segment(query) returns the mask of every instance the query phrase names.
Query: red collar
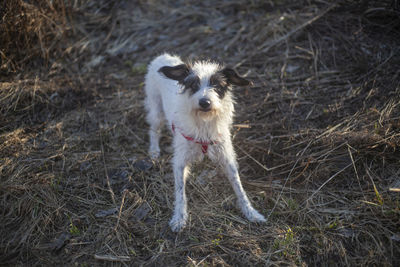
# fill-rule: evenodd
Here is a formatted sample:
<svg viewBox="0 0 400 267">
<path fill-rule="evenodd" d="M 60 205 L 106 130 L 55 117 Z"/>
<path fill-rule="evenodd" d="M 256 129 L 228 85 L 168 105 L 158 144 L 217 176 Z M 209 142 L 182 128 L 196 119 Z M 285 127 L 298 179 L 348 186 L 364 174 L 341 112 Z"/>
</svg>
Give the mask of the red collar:
<svg viewBox="0 0 400 267">
<path fill-rule="evenodd" d="M 186 140 L 191 141 L 197 144 L 200 144 L 202 149 L 203 154 L 206 154 L 208 150 L 208 146 L 211 145 L 213 145 L 217 143 L 216 141 L 207 141 L 209 142 L 196 140 L 193 137 L 187 136 L 181 132 L 180 132 L 181 134 Z M 175 129 L 178 127 L 175 127 L 174 123 L 172 123 L 171 127 L 172 129 L 172 131 L 175 135 Z"/>
</svg>

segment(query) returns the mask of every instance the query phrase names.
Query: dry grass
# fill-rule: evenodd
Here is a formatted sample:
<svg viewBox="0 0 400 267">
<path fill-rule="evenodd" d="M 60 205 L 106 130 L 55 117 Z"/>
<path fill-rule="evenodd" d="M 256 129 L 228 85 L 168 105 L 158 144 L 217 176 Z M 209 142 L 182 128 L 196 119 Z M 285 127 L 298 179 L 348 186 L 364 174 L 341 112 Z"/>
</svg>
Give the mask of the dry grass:
<svg viewBox="0 0 400 267">
<path fill-rule="evenodd" d="M 0 113 L 0 263 L 12 265 L 146 265 L 169 266 L 318 265 L 373 265 L 398 266 L 400 257 L 400 153 L 400 117 L 399 56 L 400 22 L 398 1 L 327 2 L 323 1 L 250 1 L 236 0 L 190 4 L 185 1 L 75 1 L 7 1 L 2 4 L 1 61 Z M 164 51 L 172 51 L 189 58 L 200 56 L 217 58 L 235 67 L 255 82 L 254 89 L 236 89 L 237 111 L 234 139 L 244 185 L 254 204 L 269 220 L 263 225 L 248 224 L 237 209 L 234 195 L 223 175 L 208 161 L 198 165 L 188 185 L 190 223 L 186 230 L 176 235 L 167 228 L 173 204 L 173 182 L 170 165 L 170 135 L 166 132 L 162 139 L 163 154 L 160 161 L 152 163 L 147 158 L 147 133 L 142 104 L 144 67 L 154 56 Z"/>
</svg>

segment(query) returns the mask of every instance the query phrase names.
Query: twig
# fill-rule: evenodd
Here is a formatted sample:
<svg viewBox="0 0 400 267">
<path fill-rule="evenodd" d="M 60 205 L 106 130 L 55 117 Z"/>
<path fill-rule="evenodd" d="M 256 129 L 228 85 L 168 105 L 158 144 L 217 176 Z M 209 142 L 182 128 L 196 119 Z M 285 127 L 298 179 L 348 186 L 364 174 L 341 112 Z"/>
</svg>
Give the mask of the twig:
<svg viewBox="0 0 400 267">
<path fill-rule="evenodd" d="M 116 225 L 114 229 L 116 232 L 117 230 L 117 229 L 119 225 L 120 220 L 122 211 L 124 204 L 125 198 L 128 191 L 129 190 L 124 190 L 122 198 L 120 207 L 119 211 Z"/>
<path fill-rule="evenodd" d="M 318 15 L 307 21 L 289 32 L 285 35 L 271 42 L 268 42 L 264 43 L 255 49 L 254 50 L 250 55 L 239 62 L 234 66 L 236 68 L 240 66 L 245 62 L 261 52 L 264 53 L 268 52 L 271 48 L 279 44 L 290 37 L 295 33 L 310 25 L 322 17 L 327 13 L 337 6 L 336 4 L 333 4 L 325 10 Z"/>
<path fill-rule="evenodd" d="M 258 165 L 262 168 L 267 171 L 270 171 L 276 168 L 277 167 L 269 168 L 268 168 L 253 157 L 239 146 L 235 146 L 237 147 L 247 156 L 251 159 Z"/>
<path fill-rule="evenodd" d="M 128 256 L 121 256 L 103 255 L 99 255 L 95 254 L 94 257 L 95 259 L 100 260 L 108 261 L 119 262 L 124 262 L 129 261 L 132 259 Z"/>
<path fill-rule="evenodd" d="M 105 177 L 106 175 L 106 180 L 109 191 L 111 195 L 111 199 L 112 199 L 114 205 L 116 205 L 115 196 L 115 195 L 111 187 L 111 185 L 109 177 L 107 170 L 105 159 L 105 156 L 103 142 L 102 132 L 100 131 L 101 150 L 103 163 L 104 167 Z"/>
<path fill-rule="evenodd" d="M 347 143 L 347 147 L 349 155 L 351 159 L 355 174 L 356 174 L 357 179 L 360 190 L 363 195 L 363 196 L 366 201 L 366 198 L 362 189 L 359 176 L 358 173 L 355 163 L 352 153 L 350 149 L 350 148 L 354 149 L 348 144 Z"/>
<path fill-rule="evenodd" d="M 266 219 L 267 222 L 274 211 L 283 193 L 284 189 L 286 186 L 287 182 L 288 182 L 291 175 L 293 171 L 297 165 L 297 164 L 305 152 L 311 145 L 314 141 L 310 141 L 306 147 L 303 150 L 301 154 L 296 161 L 289 173 L 285 180 L 285 183 L 284 183 L 275 203 L 273 207 L 268 215 L 268 216 Z"/>
<path fill-rule="evenodd" d="M 250 128 L 252 127 L 248 124 L 234 124 L 233 127 L 240 128 Z"/>
<path fill-rule="evenodd" d="M 232 45 L 234 43 L 239 39 L 242 33 L 246 28 L 245 26 L 242 26 L 238 31 L 234 37 L 230 40 L 230 42 L 224 46 L 224 51 L 227 51 Z"/>
<path fill-rule="evenodd" d="M 318 15 L 307 21 L 289 32 L 285 35 L 269 43 L 265 43 L 258 47 L 257 50 L 261 50 L 262 48 L 262 52 L 265 53 L 270 49 L 285 40 L 292 36 L 295 33 L 301 30 L 319 19 L 331 10 L 336 7 L 336 4 L 333 4 L 325 10 Z"/>
<path fill-rule="evenodd" d="M 316 194 L 329 182 L 335 177 L 341 173 L 349 167 L 353 165 L 353 162 L 349 164 L 342 169 L 338 172 L 333 175 L 322 184 L 308 199 L 303 202 L 303 204 L 307 202 L 313 198 L 315 194 Z"/>
</svg>

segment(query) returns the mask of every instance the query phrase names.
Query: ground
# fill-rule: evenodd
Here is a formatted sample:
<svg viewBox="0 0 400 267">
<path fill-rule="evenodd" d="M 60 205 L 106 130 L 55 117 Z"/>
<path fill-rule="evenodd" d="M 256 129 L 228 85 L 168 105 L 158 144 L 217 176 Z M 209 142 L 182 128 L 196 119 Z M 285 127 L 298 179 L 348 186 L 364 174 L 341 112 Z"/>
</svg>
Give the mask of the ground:
<svg viewBox="0 0 400 267">
<path fill-rule="evenodd" d="M 106 265 L 119 266 L 236 266 L 287 265 L 296 266 L 367 265 L 398 266 L 400 262 L 400 120 L 400 16 L 399 1 L 209 1 L 73 1 L 16 1 L 2 3 L 0 89 L 0 265 L 52 266 L 57 264 L 80 266 Z M 209 161 L 196 164 L 188 184 L 189 220 L 187 228 L 179 234 L 171 232 L 168 225 L 173 205 L 173 180 L 171 168 L 171 134 L 165 129 L 161 140 L 162 154 L 159 161 L 151 161 L 147 154 L 148 140 L 143 103 L 143 83 L 147 65 L 151 59 L 165 51 L 178 54 L 187 59 L 210 58 L 224 62 L 254 82 L 253 88 L 235 88 L 236 114 L 232 132 L 243 184 L 253 204 L 268 220 L 263 224 L 248 223 L 239 211 L 233 191 L 224 175 Z"/>
</svg>

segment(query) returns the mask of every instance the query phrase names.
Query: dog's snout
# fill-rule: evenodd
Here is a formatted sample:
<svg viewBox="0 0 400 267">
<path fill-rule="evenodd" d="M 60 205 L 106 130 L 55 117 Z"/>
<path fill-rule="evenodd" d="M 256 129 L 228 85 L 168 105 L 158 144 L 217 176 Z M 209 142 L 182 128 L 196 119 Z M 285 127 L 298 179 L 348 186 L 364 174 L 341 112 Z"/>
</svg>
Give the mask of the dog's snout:
<svg viewBox="0 0 400 267">
<path fill-rule="evenodd" d="M 210 108 L 211 104 L 211 101 L 209 99 L 205 98 L 201 98 L 199 101 L 199 106 L 204 109 L 206 109 Z"/>
</svg>

